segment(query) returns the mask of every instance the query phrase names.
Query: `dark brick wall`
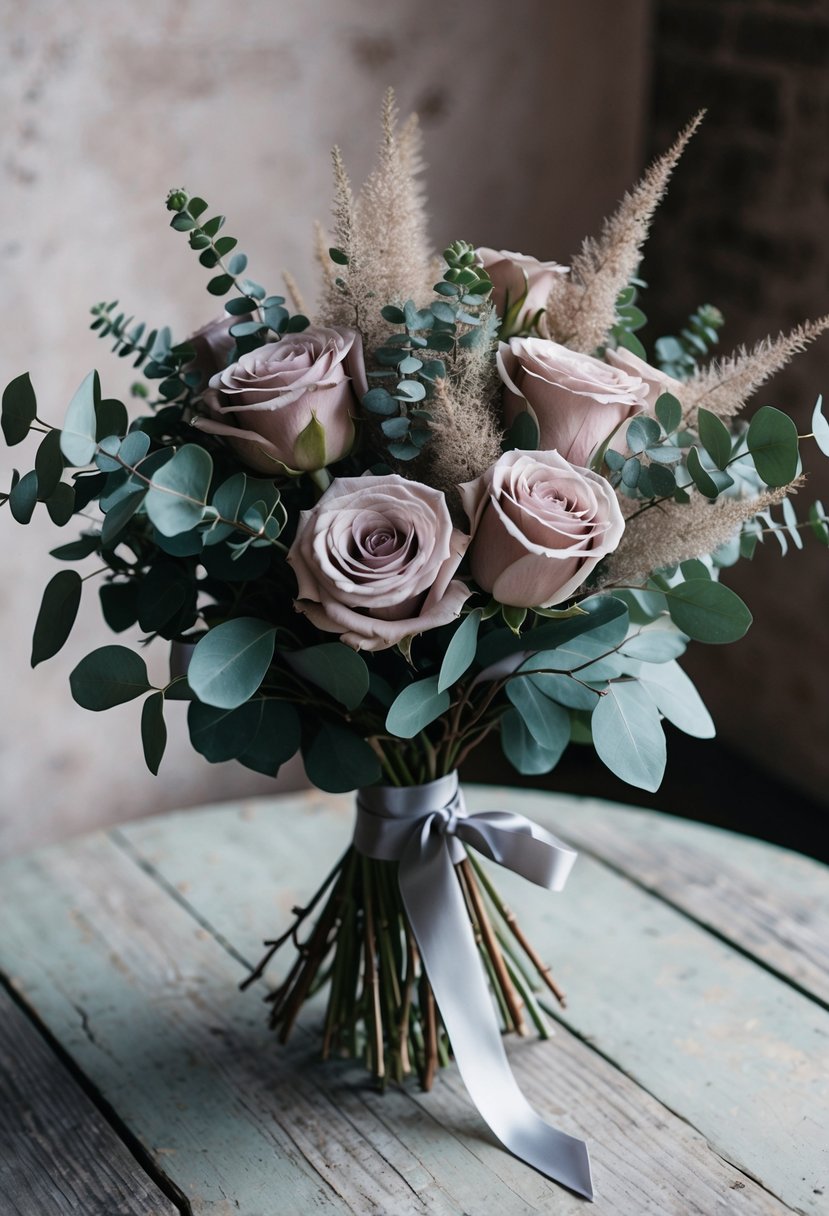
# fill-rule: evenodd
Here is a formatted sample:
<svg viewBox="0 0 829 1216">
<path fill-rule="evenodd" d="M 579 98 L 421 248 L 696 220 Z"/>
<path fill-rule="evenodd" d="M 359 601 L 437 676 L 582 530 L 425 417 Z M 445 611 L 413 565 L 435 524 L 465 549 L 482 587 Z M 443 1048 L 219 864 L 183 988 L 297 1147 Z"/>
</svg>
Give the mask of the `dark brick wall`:
<svg viewBox="0 0 829 1216">
<path fill-rule="evenodd" d="M 719 305 L 727 316 L 722 345 L 724 351 L 829 311 L 829 3 L 825 0 L 662 0 L 654 5 L 650 153 L 664 149 L 695 110 L 705 106 L 709 114 L 682 161 L 657 221 L 643 266 L 652 336 L 674 330 L 692 308 L 705 301 Z M 829 555 L 812 544 L 782 561 L 772 542 L 761 556 L 727 577 L 749 601 L 757 619 L 746 640 L 733 648 L 697 648 L 689 663 L 727 738 L 829 803 Z M 829 400 L 829 335 L 759 393 L 755 403 L 791 407 L 803 431 L 819 391 Z M 808 449 L 804 459 L 811 480 L 799 500 L 800 508 L 817 496 L 829 500 L 829 462 Z"/>
</svg>

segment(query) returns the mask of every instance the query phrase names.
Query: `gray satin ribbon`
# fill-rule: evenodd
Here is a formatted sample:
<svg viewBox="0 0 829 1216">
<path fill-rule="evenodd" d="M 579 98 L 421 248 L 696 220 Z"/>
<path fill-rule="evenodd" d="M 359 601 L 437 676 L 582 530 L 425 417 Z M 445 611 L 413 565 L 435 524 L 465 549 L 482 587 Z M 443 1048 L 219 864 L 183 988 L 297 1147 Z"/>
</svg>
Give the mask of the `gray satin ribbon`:
<svg viewBox="0 0 829 1216">
<path fill-rule="evenodd" d="M 549 1177 L 591 1200 L 593 1193 L 587 1144 L 549 1125 L 531 1107 L 520 1090 L 510 1069 L 479 958 L 471 924 L 454 867 L 465 855 L 464 845 L 472 846 L 488 858 L 551 890 L 562 890 L 577 853 L 520 814 L 497 811 L 468 814 L 455 772 L 430 783 L 411 787 L 368 787 L 358 791 L 354 844 L 358 851 L 377 860 L 398 861 L 401 896 L 463 1080 L 480 1114 L 508 1150 Z"/>
</svg>

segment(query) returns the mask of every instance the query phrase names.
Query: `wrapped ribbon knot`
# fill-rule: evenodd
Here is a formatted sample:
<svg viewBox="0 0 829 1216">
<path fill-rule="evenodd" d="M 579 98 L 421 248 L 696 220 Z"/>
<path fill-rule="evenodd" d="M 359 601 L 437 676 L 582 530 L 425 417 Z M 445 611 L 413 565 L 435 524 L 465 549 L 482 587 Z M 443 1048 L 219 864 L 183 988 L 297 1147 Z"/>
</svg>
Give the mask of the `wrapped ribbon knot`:
<svg viewBox="0 0 829 1216">
<path fill-rule="evenodd" d="M 358 791 L 354 844 L 358 851 L 374 859 L 399 862 L 398 878 L 402 899 L 463 1081 L 481 1116 L 508 1150 L 550 1178 L 592 1200 L 593 1192 L 588 1151 L 585 1142 L 551 1126 L 536 1113 L 520 1090 L 510 1068 L 478 956 L 474 936 L 454 867 L 465 855 L 464 845 L 469 845 L 493 861 L 552 891 L 562 889 L 578 854 L 520 813 L 496 811 L 468 814 L 456 772 L 430 783 L 411 787 L 368 787 Z"/>
</svg>

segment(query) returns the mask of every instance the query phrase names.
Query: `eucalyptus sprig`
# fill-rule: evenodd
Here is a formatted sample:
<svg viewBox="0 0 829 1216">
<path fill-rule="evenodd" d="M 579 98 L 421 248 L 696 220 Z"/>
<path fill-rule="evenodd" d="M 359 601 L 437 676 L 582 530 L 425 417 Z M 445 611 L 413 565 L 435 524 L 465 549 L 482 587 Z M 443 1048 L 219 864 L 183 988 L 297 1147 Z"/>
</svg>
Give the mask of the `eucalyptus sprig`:
<svg viewBox="0 0 829 1216">
<path fill-rule="evenodd" d="M 710 357 L 711 348 L 719 342 L 719 332 L 725 322 L 722 312 L 714 306 L 705 304 L 701 306 L 691 315 L 678 336 L 666 336 L 656 340 L 655 353 L 658 365 L 662 371 L 678 380 L 686 381 L 697 372 L 701 361 Z"/>
</svg>

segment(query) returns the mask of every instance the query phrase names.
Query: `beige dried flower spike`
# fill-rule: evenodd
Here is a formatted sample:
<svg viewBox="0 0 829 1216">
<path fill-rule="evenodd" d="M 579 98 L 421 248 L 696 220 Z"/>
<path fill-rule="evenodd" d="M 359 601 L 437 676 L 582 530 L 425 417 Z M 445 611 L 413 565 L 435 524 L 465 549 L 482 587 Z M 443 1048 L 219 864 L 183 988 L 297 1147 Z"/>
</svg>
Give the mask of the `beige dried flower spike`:
<svg viewBox="0 0 829 1216">
<path fill-rule="evenodd" d="M 604 343 L 615 321 L 617 297 L 635 274 L 654 213 L 665 192 L 669 179 L 687 144 L 704 117 L 705 110 L 699 112 L 679 136 L 671 148 L 650 166 L 639 183 L 624 196 L 616 212 L 605 221 L 599 238 L 586 238 L 580 252 L 573 258 L 570 275 L 558 278 L 549 298 L 545 316 L 541 319 L 540 328 L 543 334 L 579 352 L 592 353 Z"/>
</svg>

